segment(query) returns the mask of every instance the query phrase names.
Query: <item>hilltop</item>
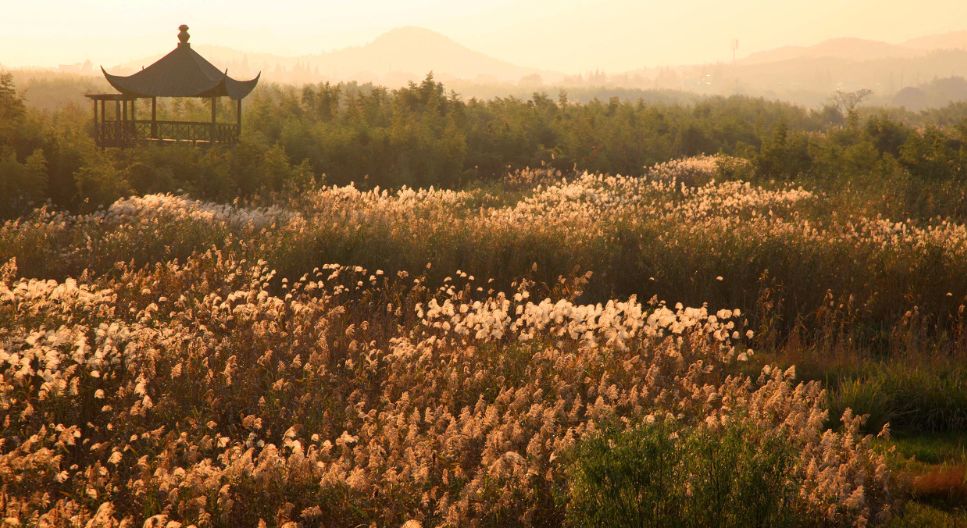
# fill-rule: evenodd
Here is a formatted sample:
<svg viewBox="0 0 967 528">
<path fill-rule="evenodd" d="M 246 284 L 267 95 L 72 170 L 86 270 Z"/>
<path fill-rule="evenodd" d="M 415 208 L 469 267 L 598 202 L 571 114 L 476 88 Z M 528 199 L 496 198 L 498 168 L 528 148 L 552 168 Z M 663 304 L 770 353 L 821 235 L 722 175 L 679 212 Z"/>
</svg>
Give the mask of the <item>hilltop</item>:
<svg viewBox="0 0 967 528">
<path fill-rule="evenodd" d="M 312 54 L 288 56 L 243 51 L 199 42 L 196 48 L 212 62 L 242 78 L 262 71 L 270 82 L 295 84 L 344 81 L 369 82 L 391 88 L 422 80 L 428 72 L 466 97 L 527 96 L 536 90 L 554 94 L 562 88 L 582 100 L 619 96 L 625 98 L 666 99 L 685 100 L 682 95 L 725 95 L 740 94 L 785 100 L 812 107 L 823 105 L 836 90 L 872 89 L 874 94 L 869 102 L 885 105 L 899 104 L 919 109 L 962 99 L 960 90 L 949 82 L 939 87 L 927 85 L 941 79 L 967 77 L 967 31 L 923 36 L 896 43 L 850 37 L 832 39 L 809 45 L 785 46 L 753 53 L 732 63 L 727 62 L 642 68 L 626 72 L 597 72 L 572 75 L 517 64 L 474 50 L 441 33 L 419 27 L 407 26 L 384 32 L 365 44 Z M 114 73 L 131 73 L 156 60 L 166 49 L 158 49 L 158 54 L 107 68 Z M 31 82 L 31 103 L 44 106 L 45 92 L 56 88 Z M 97 75 L 94 68 L 70 75 Z M 34 79 L 39 71 L 26 76 Z"/>
<path fill-rule="evenodd" d="M 238 75 L 251 75 L 262 69 L 273 81 L 298 83 L 324 80 L 372 82 L 393 87 L 422 79 L 430 70 L 440 80 L 461 80 L 492 83 L 516 83 L 526 78 L 560 79 L 562 74 L 516 65 L 473 50 L 440 33 L 424 28 L 408 26 L 387 31 L 364 45 L 344 48 L 322 53 L 290 57 L 261 53 L 250 53 L 230 48 L 200 44 L 196 48 L 212 61 Z M 119 72 L 135 71 L 143 65 L 152 63 L 158 57 L 149 57 L 130 62 L 118 67 Z"/>
</svg>

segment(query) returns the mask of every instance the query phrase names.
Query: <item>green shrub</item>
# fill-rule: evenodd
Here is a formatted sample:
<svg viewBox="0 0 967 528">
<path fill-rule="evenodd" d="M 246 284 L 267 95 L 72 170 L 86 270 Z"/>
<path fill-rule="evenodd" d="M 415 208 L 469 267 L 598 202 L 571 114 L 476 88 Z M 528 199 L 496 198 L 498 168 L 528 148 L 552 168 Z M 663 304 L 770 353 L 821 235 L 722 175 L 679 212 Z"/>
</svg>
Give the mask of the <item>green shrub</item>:
<svg viewBox="0 0 967 528">
<path fill-rule="evenodd" d="M 929 506 L 912 502 L 907 504 L 903 511 L 903 514 L 895 518 L 889 526 L 896 528 L 955 528 L 967 525 L 967 512 L 962 511 L 948 512 Z"/>
<path fill-rule="evenodd" d="M 830 393 L 830 416 L 838 416 L 847 406 L 857 413 L 870 415 L 866 425 L 868 431 L 878 431 L 887 421 L 894 431 L 957 431 L 967 427 L 967 369 L 957 365 L 927 366 L 910 360 L 904 361 L 898 359 L 870 365 L 865 372 L 855 377 L 841 381 Z"/>
<path fill-rule="evenodd" d="M 798 490 L 793 455 L 788 445 L 778 436 L 767 434 L 741 422 L 717 430 L 699 428 L 676 431 L 668 424 L 646 425 L 622 432 L 610 432 L 583 441 L 575 449 L 567 474 L 567 522 L 572 526 L 703 526 L 740 527 L 808 525 L 809 519 L 796 500 Z"/>
<path fill-rule="evenodd" d="M 784 439 L 773 434 L 756 436 L 756 432 L 750 425 L 738 424 L 719 431 L 700 430 L 692 434 L 687 443 L 685 456 L 686 476 L 691 492 L 688 504 L 686 522 L 693 526 L 787 526 L 793 524 L 793 509 L 797 488 L 793 472 L 794 458 Z"/>
<path fill-rule="evenodd" d="M 81 208 L 85 210 L 92 210 L 109 205 L 116 200 L 132 193 L 131 186 L 117 170 L 109 162 L 102 162 L 98 164 L 81 167 L 74 175 L 75 182 L 79 196 L 83 204 Z"/>
<path fill-rule="evenodd" d="M 15 216 L 41 204 L 46 199 L 47 185 L 46 161 L 41 150 L 35 150 L 23 163 L 19 162 L 14 152 L 9 149 L 4 149 L 0 144 L 0 217 Z"/>
<path fill-rule="evenodd" d="M 683 454 L 679 444 L 670 438 L 670 429 L 663 426 L 642 427 L 618 434 L 608 434 L 586 440 L 577 447 L 574 462 L 568 472 L 567 521 L 574 526 L 661 526 L 682 518 L 684 504 L 683 483 L 677 474 Z"/>
</svg>

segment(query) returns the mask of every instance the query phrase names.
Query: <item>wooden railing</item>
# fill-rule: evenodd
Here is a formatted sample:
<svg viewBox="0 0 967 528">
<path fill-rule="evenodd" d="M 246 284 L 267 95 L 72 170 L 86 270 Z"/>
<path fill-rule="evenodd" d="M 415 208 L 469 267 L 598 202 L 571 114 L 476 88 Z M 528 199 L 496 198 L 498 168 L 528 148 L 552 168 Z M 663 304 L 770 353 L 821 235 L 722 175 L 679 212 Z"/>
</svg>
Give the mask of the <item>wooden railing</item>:
<svg viewBox="0 0 967 528">
<path fill-rule="evenodd" d="M 95 124 L 95 142 L 100 146 L 126 146 L 131 143 L 134 136 L 132 128 L 133 123 L 127 122 L 109 121 L 111 122 L 99 123 Z"/>
<path fill-rule="evenodd" d="M 224 144 L 235 144 L 238 140 L 240 127 L 236 124 L 201 122 L 161 121 L 110 121 L 95 124 L 95 140 L 101 147 L 126 147 L 141 142 L 209 144 L 217 143 Z"/>
</svg>

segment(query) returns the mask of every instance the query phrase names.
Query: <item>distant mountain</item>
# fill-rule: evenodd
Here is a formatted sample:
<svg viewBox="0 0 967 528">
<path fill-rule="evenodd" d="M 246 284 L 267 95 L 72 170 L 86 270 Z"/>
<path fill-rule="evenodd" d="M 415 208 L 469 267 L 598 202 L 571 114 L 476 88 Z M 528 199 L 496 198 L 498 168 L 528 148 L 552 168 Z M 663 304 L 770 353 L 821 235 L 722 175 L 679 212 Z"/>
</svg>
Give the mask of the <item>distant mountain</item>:
<svg viewBox="0 0 967 528">
<path fill-rule="evenodd" d="M 788 46 L 752 54 L 738 62 L 745 64 L 760 64 L 799 59 L 817 59 L 832 58 L 856 61 L 862 61 L 889 58 L 907 58 L 922 55 L 925 49 L 933 48 L 915 48 L 878 41 L 854 38 L 838 38 L 824 41 L 812 46 Z"/>
<path fill-rule="evenodd" d="M 275 82 L 313 82 L 351 80 L 363 82 L 370 81 L 389 86 L 398 86 L 410 81 L 419 81 L 431 70 L 437 79 L 445 81 L 457 80 L 507 83 L 530 82 L 561 79 L 563 74 L 519 66 L 470 49 L 437 32 L 417 27 L 402 27 L 384 33 L 368 44 L 324 53 L 292 57 L 242 52 L 228 48 L 196 44 L 196 49 L 220 68 L 226 68 L 236 77 L 250 76 L 260 70 L 265 73 L 263 78 Z M 119 72 L 132 72 L 160 57 L 165 50 L 159 50 L 158 57 L 133 62 L 118 67 Z"/>
<path fill-rule="evenodd" d="M 515 82 L 528 75 L 540 74 L 538 70 L 518 66 L 474 51 L 438 33 L 426 29 L 414 27 L 404 27 L 387 32 L 365 46 L 350 48 L 306 58 L 309 63 L 335 76 L 349 75 L 352 79 L 369 72 L 400 77 L 422 76 L 431 70 L 440 78 L 479 79 Z"/>
<path fill-rule="evenodd" d="M 962 83 L 954 78 L 967 78 L 967 31 L 925 36 L 898 43 L 855 38 L 838 38 L 807 46 L 788 46 L 755 53 L 732 63 L 714 63 L 647 68 L 621 73 L 565 76 L 559 73 L 520 66 L 474 51 L 437 32 L 415 27 L 403 27 L 386 32 L 365 45 L 316 54 L 292 57 L 242 52 L 228 48 L 208 46 L 199 38 L 195 48 L 219 67 L 228 69 L 232 75 L 244 78 L 262 70 L 264 81 L 284 83 L 359 81 L 394 87 L 420 80 L 429 72 L 462 95 L 483 97 L 514 93 L 525 95 L 542 89 L 554 94 L 559 88 L 597 93 L 607 89 L 617 88 L 711 95 L 742 94 L 787 100 L 814 107 L 827 103 L 836 91 L 872 89 L 871 104 L 893 104 L 915 109 L 938 106 L 947 101 L 962 99 Z M 168 49 L 159 49 L 157 56 L 126 64 L 119 72 L 131 72 L 158 59 Z"/>
<path fill-rule="evenodd" d="M 941 107 L 954 102 L 967 101 L 967 81 L 962 77 L 950 77 L 935 80 L 921 85 L 903 88 L 894 96 L 891 102 L 894 105 L 916 111 L 934 107 Z"/>
<path fill-rule="evenodd" d="M 912 39 L 902 43 L 902 46 L 913 49 L 924 50 L 967 50 L 967 31 L 959 31 L 948 33 L 928 36 Z"/>
<path fill-rule="evenodd" d="M 840 59 L 852 61 L 864 61 L 884 59 L 899 59 L 919 57 L 936 51 L 967 50 L 967 30 L 948 33 L 924 36 L 897 43 L 893 43 L 857 38 L 840 38 L 827 40 L 811 46 L 787 46 L 754 53 L 736 62 L 742 64 L 764 64 L 791 60 L 814 59 Z"/>
</svg>

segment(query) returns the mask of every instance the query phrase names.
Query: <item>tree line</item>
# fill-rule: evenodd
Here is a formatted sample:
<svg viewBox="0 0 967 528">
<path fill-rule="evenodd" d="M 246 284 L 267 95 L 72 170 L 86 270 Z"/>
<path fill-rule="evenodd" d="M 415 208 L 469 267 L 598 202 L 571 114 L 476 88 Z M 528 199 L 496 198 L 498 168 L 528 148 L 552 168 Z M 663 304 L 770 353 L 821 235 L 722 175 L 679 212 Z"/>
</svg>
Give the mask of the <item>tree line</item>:
<svg viewBox="0 0 967 528">
<path fill-rule="evenodd" d="M 89 109 L 72 105 L 53 111 L 28 109 L 8 73 L 0 75 L 0 215 L 10 218 L 43 204 L 75 211 L 92 210 L 127 194 L 159 192 L 185 193 L 208 200 L 246 199 L 324 183 L 393 187 L 402 185 L 460 187 L 499 178 L 509 170 L 534 166 L 638 175 L 646 165 L 707 152 L 740 156 L 752 161 L 740 178 L 768 180 L 810 179 L 823 184 L 882 183 L 882 178 L 935 186 L 962 183 L 967 162 L 967 104 L 955 104 L 943 110 L 916 114 L 878 109 L 862 109 L 834 100 L 819 111 L 781 102 L 742 96 L 701 98 L 689 103 L 650 103 L 616 98 L 575 103 L 563 92 L 554 97 L 539 92 L 527 99 L 512 97 L 465 100 L 429 75 L 421 82 L 393 90 L 369 84 L 347 83 L 298 86 L 264 85 L 246 103 L 242 141 L 233 148 L 148 147 L 122 150 L 98 150 L 91 139 Z M 202 118 L 207 109 L 191 100 L 164 101 L 162 111 L 172 118 Z"/>
</svg>

